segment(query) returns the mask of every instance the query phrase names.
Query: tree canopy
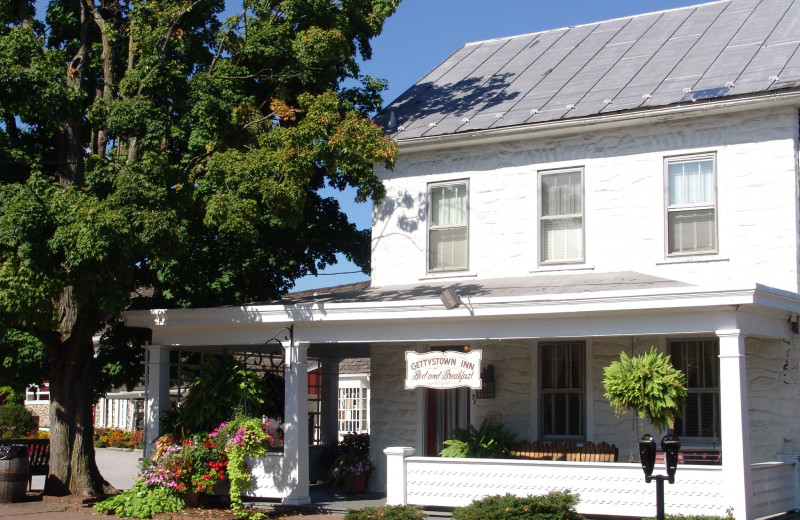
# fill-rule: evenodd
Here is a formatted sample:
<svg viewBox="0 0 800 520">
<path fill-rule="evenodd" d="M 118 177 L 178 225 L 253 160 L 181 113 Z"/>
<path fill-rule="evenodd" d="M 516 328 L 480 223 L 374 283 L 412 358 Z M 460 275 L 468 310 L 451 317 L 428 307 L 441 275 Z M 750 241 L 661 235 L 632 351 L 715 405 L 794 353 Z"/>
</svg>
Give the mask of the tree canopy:
<svg viewBox="0 0 800 520">
<path fill-rule="evenodd" d="M 381 200 L 385 190 L 371 169 L 374 162 L 392 168 L 397 148 L 367 116 L 380 108 L 382 81 L 360 75 L 359 61 L 371 58 L 370 39 L 378 34 L 400 0 L 246 0 L 235 7 L 220 0 L 51 0 L 44 18 L 36 15 L 33 0 L 0 0 L 0 331 L 15 341 L 39 340 L 46 348 L 55 418 L 50 489 L 99 492 L 99 476 L 93 468 L 83 474 L 59 461 L 76 445 L 75 432 L 85 435 L 93 378 L 92 336 L 117 320 L 130 305 L 180 307 L 235 304 L 275 299 L 292 287 L 294 280 L 334 262 L 338 252 L 368 270 L 370 233 L 351 224 L 335 199 L 320 196 L 322 187 L 354 188 L 358 201 Z M 226 7 L 237 14 L 223 18 Z"/>
</svg>

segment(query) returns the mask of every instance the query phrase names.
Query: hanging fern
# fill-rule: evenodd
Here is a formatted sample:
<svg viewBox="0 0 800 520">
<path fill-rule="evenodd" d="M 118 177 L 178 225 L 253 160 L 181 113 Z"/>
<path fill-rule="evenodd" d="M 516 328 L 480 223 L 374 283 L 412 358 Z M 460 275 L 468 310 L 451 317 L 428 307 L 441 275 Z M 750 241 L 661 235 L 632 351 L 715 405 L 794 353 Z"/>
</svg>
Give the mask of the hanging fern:
<svg viewBox="0 0 800 520">
<path fill-rule="evenodd" d="M 654 426 L 662 430 L 673 427 L 675 418 L 679 418 L 686 398 L 685 375 L 670 363 L 670 358 L 658 352 L 654 346 L 648 352 L 630 357 L 623 351 L 619 354 L 621 359 L 604 368 L 604 379 L 605 397 L 615 409 L 615 414 L 619 417 L 630 409 L 634 410 L 640 418 L 648 418 Z"/>
</svg>

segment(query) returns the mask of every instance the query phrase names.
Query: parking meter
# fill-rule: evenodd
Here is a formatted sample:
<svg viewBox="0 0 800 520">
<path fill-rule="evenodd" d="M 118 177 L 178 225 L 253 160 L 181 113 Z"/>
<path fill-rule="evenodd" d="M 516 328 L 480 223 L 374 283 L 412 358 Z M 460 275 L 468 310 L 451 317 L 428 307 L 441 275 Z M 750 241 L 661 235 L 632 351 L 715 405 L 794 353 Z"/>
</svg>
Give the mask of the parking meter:
<svg viewBox="0 0 800 520">
<path fill-rule="evenodd" d="M 674 476 L 677 468 L 678 460 L 678 455 L 681 445 L 679 438 L 671 433 L 662 437 L 661 446 L 665 454 L 666 468 L 670 484 L 674 483 Z"/>
<path fill-rule="evenodd" d="M 653 471 L 656 455 L 656 442 L 653 436 L 645 433 L 639 441 L 639 448 L 640 460 L 647 482 L 649 482 Z"/>
</svg>

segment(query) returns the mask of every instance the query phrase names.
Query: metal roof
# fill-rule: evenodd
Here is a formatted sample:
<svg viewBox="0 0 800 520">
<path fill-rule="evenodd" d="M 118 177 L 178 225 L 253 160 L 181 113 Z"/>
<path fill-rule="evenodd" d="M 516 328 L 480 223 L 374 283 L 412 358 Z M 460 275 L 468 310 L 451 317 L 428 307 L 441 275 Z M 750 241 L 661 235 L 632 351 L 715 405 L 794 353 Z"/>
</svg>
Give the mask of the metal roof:
<svg viewBox="0 0 800 520">
<path fill-rule="evenodd" d="M 800 87 L 800 0 L 724 0 L 704 4 L 464 45 L 387 107 L 376 119 L 397 140 L 517 126 L 574 118 L 596 116 L 634 109 L 644 109 L 772 92 Z"/>
</svg>

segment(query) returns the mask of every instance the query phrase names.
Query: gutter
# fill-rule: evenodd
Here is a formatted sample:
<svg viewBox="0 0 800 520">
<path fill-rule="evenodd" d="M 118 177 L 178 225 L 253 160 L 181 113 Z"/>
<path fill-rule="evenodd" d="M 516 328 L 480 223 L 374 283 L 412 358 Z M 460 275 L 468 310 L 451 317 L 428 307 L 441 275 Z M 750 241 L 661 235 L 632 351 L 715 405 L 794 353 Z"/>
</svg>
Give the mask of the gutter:
<svg viewBox="0 0 800 520">
<path fill-rule="evenodd" d="M 399 150 L 405 153 L 415 153 L 440 149 L 470 146 L 478 139 L 483 144 L 496 143 L 561 135 L 589 128 L 610 128 L 633 124 L 646 124 L 656 118 L 661 122 L 693 117 L 697 115 L 709 112 L 724 114 L 756 109 L 762 105 L 783 106 L 791 106 L 800 103 L 800 91 L 778 92 L 733 99 L 719 99 L 701 103 L 696 102 L 682 105 L 638 109 L 623 112 L 541 122 L 494 129 L 489 129 L 442 135 L 404 139 L 395 137 Z"/>
</svg>

